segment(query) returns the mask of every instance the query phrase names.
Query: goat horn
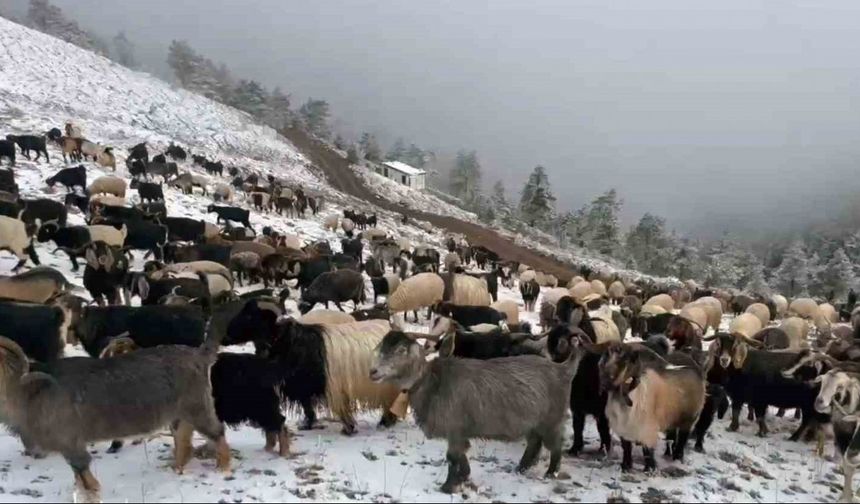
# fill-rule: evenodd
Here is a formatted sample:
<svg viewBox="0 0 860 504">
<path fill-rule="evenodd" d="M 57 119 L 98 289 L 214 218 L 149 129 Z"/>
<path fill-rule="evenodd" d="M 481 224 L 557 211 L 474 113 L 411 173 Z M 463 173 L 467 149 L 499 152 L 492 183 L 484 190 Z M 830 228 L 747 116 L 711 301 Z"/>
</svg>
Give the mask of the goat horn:
<svg viewBox="0 0 860 504">
<path fill-rule="evenodd" d="M 764 343 L 749 337 L 744 334 L 736 332 L 731 334 L 733 337 L 741 339 L 745 342 L 757 348 L 763 347 Z"/>
<path fill-rule="evenodd" d="M 710 336 L 706 336 L 702 338 L 702 341 L 708 341 L 706 342 L 714 341 L 718 337 L 717 333 L 714 334 Z"/>
<path fill-rule="evenodd" d="M 134 351 L 138 348 L 134 340 L 129 337 L 129 332 L 126 332 L 112 339 L 108 345 L 103 349 L 99 356 L 100 360 L 109 357 L 113 357 L 118 348 L 122 345 L 129 345 Z"/>
<path fill-rule="evenodd" d="M 22 376 L 29 372 L 29 360 L 21 347 L 16 343 L 10 339 L 0 336 L 0 348 L 5 349 L 13 354 L 21 361 L 22 368 Z"/>
</svg>

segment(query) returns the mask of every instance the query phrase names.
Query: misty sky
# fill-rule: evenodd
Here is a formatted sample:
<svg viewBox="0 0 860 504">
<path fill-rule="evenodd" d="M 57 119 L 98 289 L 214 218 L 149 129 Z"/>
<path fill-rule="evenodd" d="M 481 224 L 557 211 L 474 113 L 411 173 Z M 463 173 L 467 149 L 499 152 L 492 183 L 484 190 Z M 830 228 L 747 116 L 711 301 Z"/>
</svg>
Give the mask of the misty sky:
<svg viewBox="0 0 860 504">
<path fill-rule="evenodd" d="M 836 212 L 860 187 L 855 173 L 860 157 L 860 3 L 856 0 L 647 0 L 415 1 L 169 0 L 52 0 L 87 27 L 108 34 L 124 28 L 146 58 L 162 60 L 171 38 L 183 38 L 212 59 L 226 62 L 236 74 L 283 86 L 298 102 L 310 96 L 328 99 L 344 131 L 373 130 L 387 142 L 398 135 L 446 153 L 462 148 L 478 150 L 488 186 L 500 177 L 512 192 L 518 191 L 534 164 L 547 166 L 561 208 L 576 208 L 606 188 L 616 187 L 624 198 L 626 223 L 648 210 L 664 216 L 678 229 L 714 232 L 727 228 L 759 227 L 778 218 L 792 223 Z"/>
</svg>

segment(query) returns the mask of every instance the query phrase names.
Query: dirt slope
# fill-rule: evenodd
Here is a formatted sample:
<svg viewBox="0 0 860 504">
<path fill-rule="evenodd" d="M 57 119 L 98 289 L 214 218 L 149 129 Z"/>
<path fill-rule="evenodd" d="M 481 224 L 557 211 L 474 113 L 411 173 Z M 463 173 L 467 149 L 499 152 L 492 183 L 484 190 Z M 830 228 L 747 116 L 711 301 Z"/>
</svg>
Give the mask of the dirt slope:
<svg viewBox="0 0 860 504">
<path fill-rule="evenodd" d="M 499 254 L 503 259 L 516 261 L 527 264 L 538 270 L 553 274 L 565 283 L 574 274 L 573 267 L 558 260 L 517 245 L 494 231 L 475 224 L 450 217 L 413 210 L 386 200 L 379 199 L 365 186 L 363 182 L 353 171 L 345 159 L 327 146 L 298 129 L 292 128 L 281 131 L 312 163 L 323 171 L 333 188 L 391 211 L 405 214 L 410 218 L 424 220 L 451 232 L 465 234 L 472 244 L 485 246 Z"/>
</svg>

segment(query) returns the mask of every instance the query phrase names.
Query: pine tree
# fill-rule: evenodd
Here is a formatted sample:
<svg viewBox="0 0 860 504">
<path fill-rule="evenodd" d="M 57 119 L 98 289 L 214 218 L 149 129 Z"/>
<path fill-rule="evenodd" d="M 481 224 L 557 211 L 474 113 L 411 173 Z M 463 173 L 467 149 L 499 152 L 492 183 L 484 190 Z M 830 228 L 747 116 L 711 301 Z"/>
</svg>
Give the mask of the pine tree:
<svg viewBox="0 0 860 504">
<path fill-rule="evenodd" d="M 621 209 L 622 201 L 618 199 L 615 189 L 610 190 L 594 199 L 591 203 L 586 217 L 588 234 L 590 238 L 590 246 L 602 254 L 610 255 L 618 249 L 619 243 L 619 230 L 618 215 Z"/>
<path fill-rule="evenodd" d="M 415 144 L 413 142 L 406 151 L 405 156 L 406 162 L 412 166 L 423 169 L 427 163 L 427 154 Z"/>
<path fill-rule="evenodd" d="M 282 91 L 280 87 L 275 87 L 268 97 L 268 113 L 263 119 L 265 123 L 277 130 L 285 129 L 289 123 L 292 114 L 290 108 L 290 96 Z"/>
<path fill-rule="evenodd" d="M 693 279 L 700 279 L 705 277 L 705 264 L 701 259 L 698 244 L 690 240 L 682 240 L 674 252 L 674 262 L 675 266 L 674 275 L 682 280 Z"/>
<path fill-rule="evenodd" d="M 513 210 L 507 199 L 506 191 L 504 185 L 501 180 L 497 180 L 493 187 L 490 199 L 490 205 L 494 211 L 495 217 L 505 225 L 511 225 L 513 220 Z"/>
<path fill-rule="evenodd" d="M 547 229 L 551 222 L 554 211 L 556 198 L 551 191 L 548 176 L 543 166 L 537 165 L 530 175 L 522 191 L 519 208 L 520 216 L 530 225 L 543 229 Z"/>
<path fill-rule="evenodd" d="M 361 137 L 358 144 L 366 160 L 373 162 L 377 162 L 381 161 L 381 150 L 377 141 L 375 135 L 365 132 Z"/>
<path fill-rule="evenodd" d="M 764 266 L 760 260 L 751 264 L 750 267 L 748 276 L 744 290 L 750 293 L 765 296 L 770 294 L 771 290 L 766 280 L 765 275 Z"/>
<path fill-rule="evenodd" d="M 313 134 L 322 138 L 327 138 L 329 134 L 329 127 L 328 123 L 329 115 L 329 104 L 324 100 L 316 100 L 310 97 L 307 102 L 300 107 L 299 114 L 303 120 L 307 130 Z"/>
<path fill-rule="evenodd" d="M 785 251 L 782 262 L 773 275 L 772 284 L 777 290 L 790 298 L 800 295 L 806 294 L 809 281 L 808 258 L 801 241 L 796 241 Z"/>
<path fill-rule="evenodd" d="M 402 138 L 398 138 L 386 154 L 384 158 L 388 161 L 396 161 L 407 162 L 406 155 L 407 152 L 404 140 Z"/>
<path fill-rule="evenodd" d="M 351 164 L 358 164 L 360 160 L 359 156 L 358 151 L 355 145 L 350 145 L 347 151 L 347 161 Z"/>
<path fill-rule="evenodd" d="M 128 68 L 135 68 L 137 65 L 134 46 L 131 41 L 129 41 L 124 31 L 119 31 L 112 40 L 114 60 L 118 63 Z"/>
<path fill-rule="evenodd" d="M 66 18 L 63 12 L 60 8 L 53 5 L 47 0 L 30 0 L 27 21 L 28 25 L 42 32 L 68 42 L 84 49 L 92 51 L 102 55 L 108 55 L 107 46 L 102 40 L 83 29 L 75 22 Z"/>
<path fill-rule="evenodd" d="M 347 147 L 347 145 L 346 141 L 341 134 L 337 134 L 333 142 L 334 146 L 338 149 L 343 150 Z"/>
<path fill-rule="evenodd" d="M 261 119 L 271 116 L 271 112 L 268 92 L 258 83 L 252 80 L 240 80 L 238 84 L 234 89 L 230 105 L 240 110 L 247 112 L 253 117 Z"/>
<path fill-rule="evenodd" d="M 633 258 L 640 269 L 644 272 L 663 276 L 671 274 L 673 267 L 673 248 L 668 235 L 665 230 L 665 220 L 646 212 L 637 225 L 631 228 L 626 237 L 626 252 Z"/>
<path fill-rule="evenodd" d="M 197 55 L 187 42 L 182 40 L 173 40 L 168 50 L 168 57 L 167 61 L 179 82 L 183 87 L 187 87 L 190 82 L 196 66 L 195 60 L 197 59 Z"/>
<path fill-rule="evenodd" d="M 587 208 L 583 206 L 568 215 L 565 232 L 568 237 L 573 243 L 582 248 L 587 247 L 590 237 L 588 236 L 587 217 Z"/>
<path fill-rule="evenodd" d="M 459 151 L 450 175 L 450 189 L 452 194 L 456 197 L 461 199 L 468 205 L 472 204 L 479 195 L 482 175 L 482 170 L 475 151 L 467 152 L 463 150 Z"/>
<path fill-rule="evenodd" d="M 844 240 L 844 251 L 851 262 L 855 265 L 860 264 L 860 230 L 859 230 L 847 236 Z"/>
<path fill-rule="evenodd" d="M 853 266 L 847 254 L 842 248 L 838 248 L 824 268 L 821 274 L 822 281 L 826 295 L 831 301 L 845 302 L 849 291 L 856 284 L 856 278 Z M 832 300 L 830 294 L 830 293 L 832 293 Z"/>
</svg>

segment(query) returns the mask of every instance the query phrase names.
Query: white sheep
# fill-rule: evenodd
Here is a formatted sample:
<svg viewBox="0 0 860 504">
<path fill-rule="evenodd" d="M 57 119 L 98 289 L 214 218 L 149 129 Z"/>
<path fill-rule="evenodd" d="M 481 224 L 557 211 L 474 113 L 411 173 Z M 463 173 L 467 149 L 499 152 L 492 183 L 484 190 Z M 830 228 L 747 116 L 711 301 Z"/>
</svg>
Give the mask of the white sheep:
<svg viewBox="0 0 860 504">
<path fill-rule="evenodd" d="M 543 292 L 542 303 L 547 303 L 552 305 L 556 305 L 561 298 L 570 295 L 569 290 L 564 288 L 554 288 Z"/>
<path fill-rule="evenodd" d="M 622 339 L 620 332 L 612 317 L 612 310 L 608 305 L 604 305 L 591 317 L 591 321 L 595 334 L 595 343 L 599 344 L 612 341 L 620 342 Z"/>
<path fill-rule="evenodd" d="M 379 228 L 372 228 L 362 232 L 362 237 L 367 240 L 372 242 L 376 240 L 383 239 L 387 237 L 387 231 Z"/>
<path fill-rule="evenodd" d="M 686 304 L 680 311 L 679 316 L 684 319 L 694 323 L 694 325 L 701 329 L 703 333 L 706 332 L 709 326 L 709 318 L 705 305 L 698 305 L 694 303 Z"/>
<path fill-rule="evenodd" d="M 749 305 L 745 311 L 746 313 L 750 313 L 756 316 L 760 319 L 763 328 L 768 326 L 770 319 L 770 310 L 765 304 L 761 303 L 754 303 Z"/>
<path fill-rule="evenodd" d="M 124 198 L 127 188 L 126 182 L 121 178 L 114 176 L 102 176 L 94 180 L 87 189 L 87 193 L 92 196 L 99 194 L 110 194 L 120 198 Z"/>
<path fill-rule="evenodd" d="M 807 320 L 814 320 L 818 312 L 818 305 L 812 298 L 799 298 L 792 301 L 789 306 L 788 311 L 788 316 L 798 316 Z"/>
<path fill-rule="evenodd" d="M 22 267 L 26 262 L 28 255 L 28 250 L 32 250 L 32 239 L 27 235 L 25 222 L 17 219 L 5 216 L 0 216 L 0 250 L 6 250 L 11 252 L 19 259 L 19 263 L 16 265 L 15 269 Z"/>
<path fill-rule="evenodd" d="M 708 326 L 712 328 L 716 331 L 719 329 L 723 313 L 723 303 L 718 299 L 711 296 L 705 296 L 691 303 L 702 307 L 708 315 Z"/>
<path fill-rule="evenodd" d="M 296 235 L 284 235 L 284 246 L 287 248 L 300 251 L 304 245 L 303 241 Z"/>
<path fill-rule="evenodd" d="M 567 286 L 568 288 L 572 288 L 576 285 L 580 283 L 585 281 L 583 277 L 581 276 L 575 276 L 568 282 Z"/>
<path fill-rule="evenodd" d="M 232 202 L 234 199 L 234 192 L 232 188 L 228 184 L 222 183 L 218 183 L 214 185 L 213 194 L 213 198 L 215 202 Z"/>
<path fill-rule="evenodd" d="M 729 334 L 740 334 L 744 336 L 748 339 L 752 339 L 754 335 L 761 331 L 763 327 L 760 319 L 755 315 L 751 313 L 743 313 L 731 321 L 729 328 Z"/>
<path fill-rule="evenodd" d="M 455 274 L 452 283 L 450 302 L 459 306 L 488 306 L 492 303 L 492 299 L 488 291 L 487 284 L 485 280 L 472 277 L 467 275 Z"/>
<path fill-rule="evenodd" d="M 612 282 L 607 289 L 607 294 L 610 300 L 617 301 L 623 299 L 626 294 L 626 288 L 623 282 L 617 280 Z"/>
<path fill-rule="evenodd" d="M 127 227 L 124 223 L 120 229 L 118 229 L 109 225 L 89 225 L 88 228 L 90 235 L 91 242 L 101 241 L 110 246 L 123 247 L 128 233 Z"/>
<path fill-rule="evenodd" d="M 546 274 L 544 278 L 544 284 L 541 286 L 545 287 L 554 288 L 558 287 L 559 282 L 556 276 L 552 274 Z"/>
<path fill-rule="evenodd" d="M 605 284 L 603 281 L 595 279 L 591 281 L 591 287 L 592 293 L 597 294 L 602 297 L 607 296 L 607 289 Z"/>
<path fill-rule="evenodd" d="M 327 230 L 334 232 L 336 232 L 340 223 L 338 214 L 333 214 L 327 216 L 324 220 L 323 227 Z"/>
<path fill-rule="evenodd" d="M 673 298 L 668 294 L 659 294 L 654 296 L 653 296 L 646 301 L 644 305 L 654 305 L 662 307 L 666 312 L 673 312 L 675 304 Z"/>
<path fill-rule="evenodd" d="M 789 304 L 787 300 L 784 296 L 777 294 L 773 294 L 770 299 L 774 304 L 776 308 L 776 313 L 778 318 L 781 318 L 785 316 L 788 310 Z"/>
<path fill-rule="evenodd" d="M 506 322 L 509 324 L 519 324 L 519 307 L 516 302 L 509 300 L 501 300 L 489 305 L 495 310 L 506 315 Z"/>
<path fill-rule="evenodd" d="M 786 333 L 789 338 L 790 344 L 790 348 L 804 348 L 807 344 L 807 339 L 810 327 L 807 321 L 799 317 L 790 317 L 783 320 L 779 327 Z"/>
<path fill-rule="evenodd" d="M 537 275 L 534 270 L 529 269 L 519 274 L 519 281 L 521 284 L 532 281 L 532 280 L 536 280 Z"/>
<path fill-rule="evenodd" d="M 397 290 L 388 299 L 389 309 L 393 313 L 416 311 L 422 308 L 428 308 L 443 300 L 445 289 L 445 284 L 442 278 L 434 273 L 421 273 L 403 280 Z"/>
<path fill-rule="evenodd" d="M 642 307 L 640 311 L 640 315 L 646 317 L 658 315 L 668 313 L 662 306 L 658 305 L 651 304 L 647 304 Z"/>
<path fill-rule="evenodd" d="M 115 156 L 112 151 L 112 148 L 108 147 L 103 149 L 103 151 L 99 153 L 96 159 L 97 164 L 101 166 L 107 168 L 111 168 L 115 173 L 116 169 L 116 160 Z"/>
<path fill-rule="evenodd" d="M 109 194 L 99 194 L 91 197 L 89 204 L 90 212 L 93 213 L 96 208 L 100 206 L 121 207 L 127 206 L 125 198 L 116 196 Z"/>
<path fill-rule="evenodd" d="M 321 324 L 330 324 L 332 325 L 357 322 L 352 316 L 343 312 L 331 310 L 316 310 L 303 315 L 298 321 L 307 325 L 312 324 L 316 325 Z"/>
<path fill-rule="evenodd" d="M 347 218 L 343 218 L 341 222 L 341 227 L 345 233 L 350 233 L 354 231 L 356 227 L 355 222 L 351 219 Z"/>
<path fill-rule="evenodd" d="M 200 261 L 183 262 L 166 265 L 163 271 L 169 274 L 175 274 L 188 272 L 192 272 L 196 274 L 216 274 L 221 275 L 228 279 L 233 279 L 229 269 L 221 264 L 213 261 L 200 260 Z"/>
<path fill-rule="evenodd" d="M 829 331 L 832 325 L 839 321 L 839 314 L 833 305 L 827 303 L 823 303 L 818 306 L 818 310 L 814 319 L 814 323 L 818 331 L 821 332 Z"/>
<path fill-rule="evenodd" d="M 582 302 L 588 296 L 594 293 L 592 289 L 592 284 L 589 282 L 583 282 L 578 283 L 569 289 L 569 295 L 577 301 Z"/>
</svg>

